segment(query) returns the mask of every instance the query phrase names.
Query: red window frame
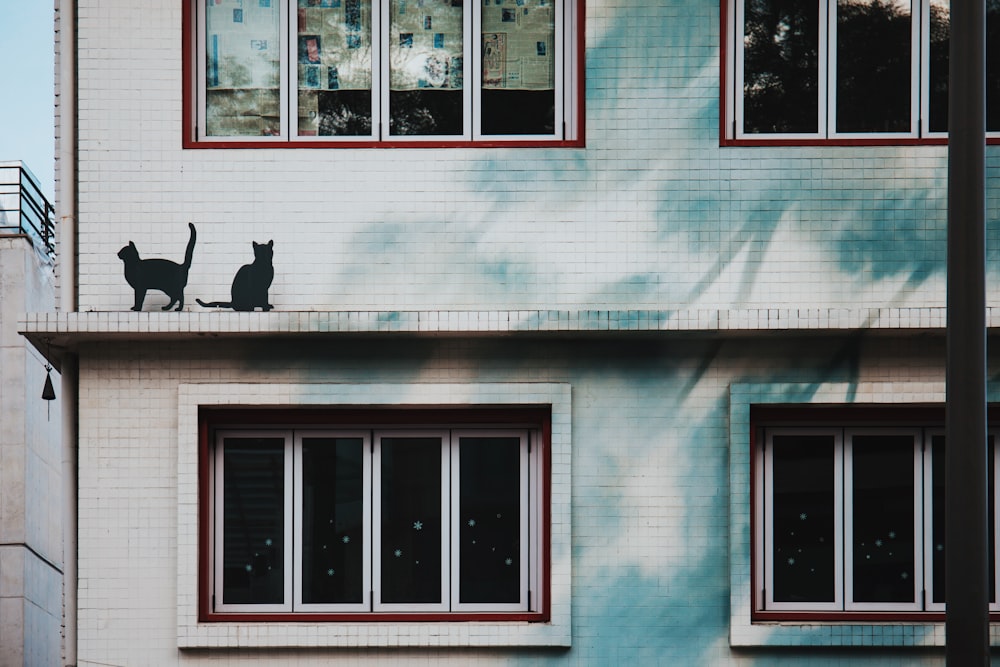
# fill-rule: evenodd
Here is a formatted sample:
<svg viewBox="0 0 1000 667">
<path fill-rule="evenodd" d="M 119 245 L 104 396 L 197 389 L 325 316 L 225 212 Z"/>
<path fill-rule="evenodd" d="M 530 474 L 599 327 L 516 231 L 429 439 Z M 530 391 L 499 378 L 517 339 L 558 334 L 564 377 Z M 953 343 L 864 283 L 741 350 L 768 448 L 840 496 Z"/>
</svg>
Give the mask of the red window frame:
<svg viewBox="0 0 1000 667">
<path fill-rule="evenodd" d="M 551 409 L 535 407 L 515 407 L 505 408 L 473 407 L 452 409 L 414 406 L 403 408 L 309 408 L 279 409 L 243 408 L 199 408 L 198 477 L 198 622 L 244 622 L 255 623 L 278 622 L 447 622 L 470 621 L 506 622 L 548 622 L 551 615 Z M 326 613 L 297 612 L 263 613 L 221 613 L 212 611 L 211 464 L 214 430 L 236 427 L 243 429 L 281 425 L 339 427 L 359 424 L 386 426 L 438 426 L 480 428 L 486 426 L 530 428 L 540 433 L 540 488 L 541 543 L 539 547 L 540 567 L 539 577 L 541 601 L 538 611 L 520 612 L 448 612 L 412 613 L 390 612 Z"/>
<path fill-rule="evenodd" d="M 196 136 L 197 64 L 197 36 L 195 0 L 186 0 L 182 6 L 182 149 L 201 149 L 260 148 L 273 149 L 296 148 L 542 148 L 585 148 L 585 81 L 586 77 L 585 14 L 585 0 L 572 0 L 576 14 L 575 33 L 567 37 L 575 42 L 573 67 L 577 73 L 576 80 L 571 85 L 575 86 L 576 103 L 574 120 L 578 135 L 571 139 L 553 140 L 471 141 L 373 141 L 369 140 L 349 141 L 324 141 L 320 140 L 302 141 L 198 141 Z"/>
</svg>

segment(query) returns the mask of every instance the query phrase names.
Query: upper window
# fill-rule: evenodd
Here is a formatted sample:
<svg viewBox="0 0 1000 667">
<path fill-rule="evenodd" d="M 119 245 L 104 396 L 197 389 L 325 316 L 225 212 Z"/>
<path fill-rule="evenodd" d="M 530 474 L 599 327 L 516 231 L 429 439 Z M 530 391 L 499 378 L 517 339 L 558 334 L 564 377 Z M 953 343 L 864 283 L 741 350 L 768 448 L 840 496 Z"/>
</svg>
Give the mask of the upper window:
<svg viewBox="0 0 1000 667">
<path fill-rule="evenodd" d="M 765 426 L 759 429 L 755 468 L 757 582 L 754 594 L 756 615 L 776 619 L 790 612 L 813 612 L 821 616 L 853 612 L 940 612 L 944 610 L 944 477 L 945 443 L 943 428 L 917 425 L 878 427 L 842 424 L 831 426 Z M 989 506 L 991 581 L 991 610 L 998 611 L 995 569 L 995 438 L 989 435 Z"/>
<path fill-rule="evenodd" d="M 309 614 L 358 619 L 398 618 L 398 614 L 494 616 L 523 620 L 542 620 L 543 492 L 541 429 L 532 426 L 404 425 L 406 415 L 390 414 L 380 423 L 348 427 L 320 425 L 214 429 L 208 454 L 211 482 L 204 510 L 213 528 L 208 558 L 211 598 L 208 616 L 261 614 L 261 621 L 285 614 Z"/>
<path fill-rule="evenodd" d="M 727 30 L 731 56 L 726 65 L 726 139 L 774 140 L 859 139 L 893 140 L 944 137 L 947 130 L 949 3 L 943 0 L 730 0 L 726 6 L 731 20 Z M 1000 133 L 1000 66 L 987 57 L 987 131 Z M 1000 43 L 1000 5 L 987 3 L 987 46 Z"/>
<path fill-rule="evenodd" d="M 195 21 L 195 85 L 188 87 L 194 98 L 188 110 L 196 118 L 190 135 L 199 142 L 284 142 L 361 144 L 419 142 L 563 142 L 577 139 L 579 27 L 575 0 L 496 0 L 470 4 L 461 0 L 198 0 Z"/>
</svg>

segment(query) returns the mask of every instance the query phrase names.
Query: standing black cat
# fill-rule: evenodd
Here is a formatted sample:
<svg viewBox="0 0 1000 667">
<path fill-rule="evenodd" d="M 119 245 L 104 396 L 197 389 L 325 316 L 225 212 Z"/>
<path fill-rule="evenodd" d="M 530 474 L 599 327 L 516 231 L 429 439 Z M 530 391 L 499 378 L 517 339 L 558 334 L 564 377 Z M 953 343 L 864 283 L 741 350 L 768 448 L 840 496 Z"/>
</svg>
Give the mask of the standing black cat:
<svg viewBox="0 0 1000 667">
<path fill-rule="evenodd" d="M 268 290 L 272 282 L 274 274 L 272 261 L 273 257 L 273 239 L 264 245 L 253 242 L 254 260 L 251 264 L 243 265 L 237 272 L 233 281 L 231 291 L 231 302 L 214 302 L 206 303 L 196 298 L 198 303 L 204 307 L 214 307 L 231 308 L 236 311 L 252 311 L 259 306 L 264 311 L 270 311 L 274 307 L 268 303 Z"/>
<path fill-rule="evenodd" d="M 190 234 L 183 264 L 164 259 L 141 259 L 135 244 L 131 241 L 116 254 L 124 263 L 124 275 L 127 282 L 134 290 L 134 304 L 131 310 L 141 312 L 147 291 L 152 288 L 163 292 L 172 300 L 161 309 L 167 311 L 177 303 L 175 310 L 180 311 L 184 306 L 184 290 L 186 286 L 196 240 L 196 231 L 193 223 L 188 223 Z"/>
</svg>

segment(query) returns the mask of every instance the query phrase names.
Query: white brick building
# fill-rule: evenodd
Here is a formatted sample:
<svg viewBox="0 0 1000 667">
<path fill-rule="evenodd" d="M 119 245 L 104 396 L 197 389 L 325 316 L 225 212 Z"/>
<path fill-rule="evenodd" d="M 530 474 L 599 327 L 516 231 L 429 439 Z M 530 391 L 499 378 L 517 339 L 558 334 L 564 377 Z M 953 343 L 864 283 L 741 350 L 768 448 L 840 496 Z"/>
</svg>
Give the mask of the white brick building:
<svg viewBox="0 0 1000 667">
<path fill-rule="evenodd" d="M 79 665 L 408 663 L 699 664 L 938 664 L 942 654 L 940 454 L 943 450 L 945 148 L 935 109 L 938 3 L 821 3 L 815 13 L 737 0 L 500 0 L 480 4 L 431 0 L 211 0 L 137 5 L 119 0 L 58 1 L 60 311 L 24 314 L 19 327 L 39 349 L 49 343 L 75 411 L 63 439 L 78 460 L 67 582 L 65 663 Z M 858 83 L 845 54 L 887 43 L 903 67 Z M 118 253 L 132 241 L 140 257 L 191 263 L 137 278 Z M 790 74 L 763 60 L 768 43 L 809 52 Z M 851 31 L 888 5 L 892 30 L 871 40 Z M 870 96 L 902 78 L 909 101 L 904 110 Z M 988 153 L 987 214 L 996 218 L 995 153 Z M 181 309 L 164 291 L 184 284 Z M 999 249 L 990 231 L 990 267 Z"/>
</svg>

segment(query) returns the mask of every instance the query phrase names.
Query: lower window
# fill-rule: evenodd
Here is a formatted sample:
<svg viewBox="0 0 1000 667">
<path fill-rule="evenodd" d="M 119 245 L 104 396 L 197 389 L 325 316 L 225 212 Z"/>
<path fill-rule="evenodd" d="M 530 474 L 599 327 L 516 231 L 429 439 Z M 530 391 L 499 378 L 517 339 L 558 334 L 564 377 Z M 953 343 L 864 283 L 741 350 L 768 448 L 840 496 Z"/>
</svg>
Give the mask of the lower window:
<svg viewBox="0 0 1000 667">
<path fill-rule="evenodd" d="M 807 611 L 818 616 L 873 612 L 944 612 L 945 517 L 944 512 L 945 437 L 942 426 L 899 424 L 884 427 L 852 424 L 788 426 L 777 423 L 758 425 L 755 455 L 755 614 L 766 619 Z M 996 510 L 996 439 L 991 432 L 988 445 L 989 527 L 991 610 L 998 612 L 995 570 Z"/>
<path fill-rule="evenodd" d="M 350 615 L 373 620 L 401 615 L 498 615 L 531 620 L 541 611 L 544 541 L 543 426 L 530 423 L 430 424 L 414 415 L 388 411 L 382 423 L 351 424 L 263 425 L 252 428 L 217 426 L 208 438 L 208 518 L 211 522 L 209 616 L 214 615 Z"/>
</svg>

